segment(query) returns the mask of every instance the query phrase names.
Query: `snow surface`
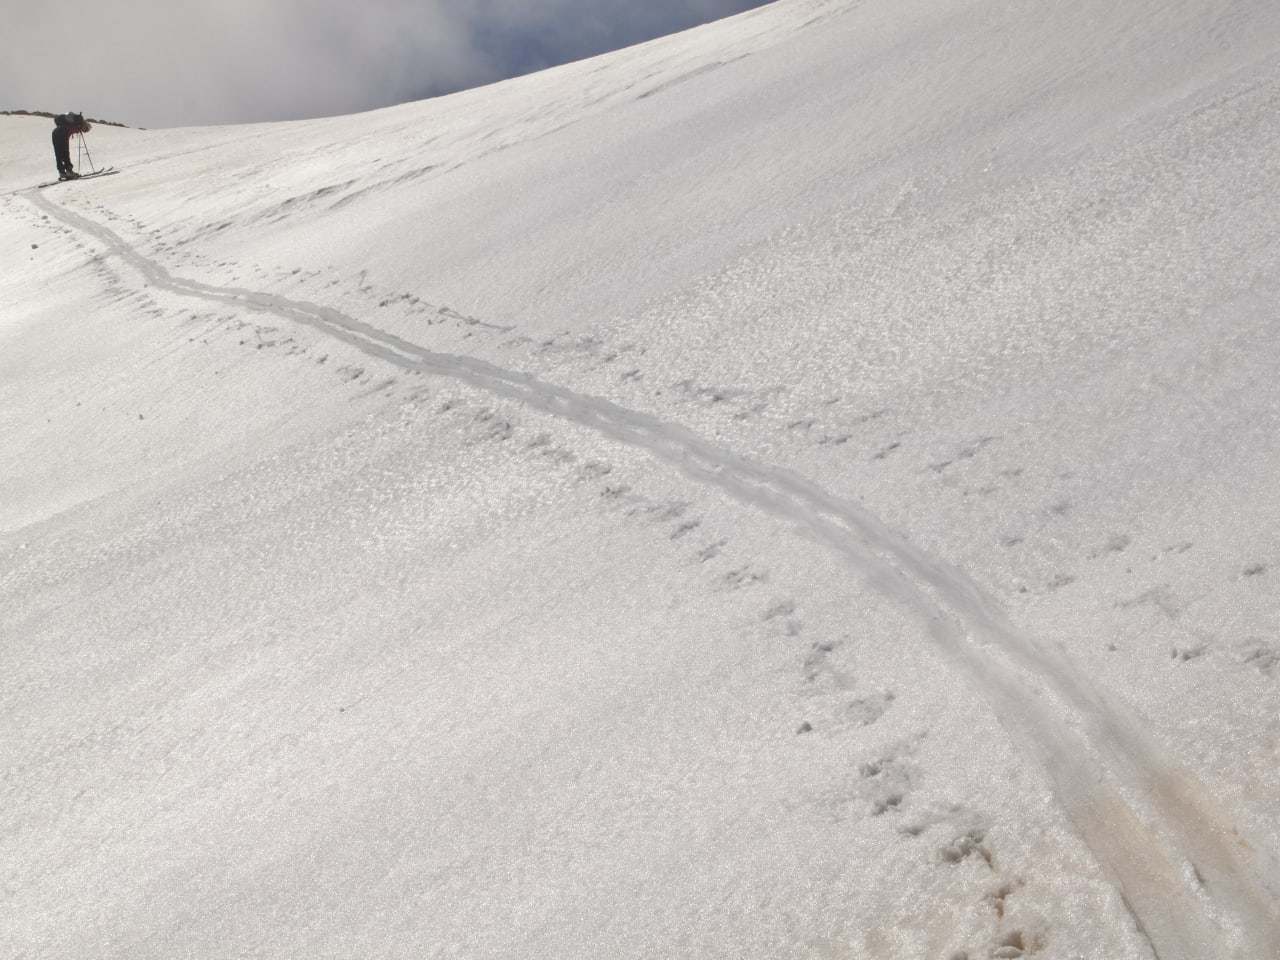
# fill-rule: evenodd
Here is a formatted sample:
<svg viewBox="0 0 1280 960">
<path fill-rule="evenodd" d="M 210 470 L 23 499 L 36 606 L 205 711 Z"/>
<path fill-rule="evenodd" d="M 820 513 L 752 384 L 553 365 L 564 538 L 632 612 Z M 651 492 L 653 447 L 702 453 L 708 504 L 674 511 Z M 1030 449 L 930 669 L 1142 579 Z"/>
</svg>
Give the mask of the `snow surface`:
<svg viewBox="0 0 1280 960">
<path fill-rule="evenodd" d="M 11 957 L 940 958 L 1280 958 L 1280 336 L 1280 6 L 1270 0 L 1013 3 L 988 0 L 788 0 L 630 50 L 444 99 L 309 123 L 146 131 L 97 127 L 86 141 L 120 176 L 33 191 L 53 170 L 47 120 L 0 117 L 0 887 L 0 955 Z"/>
</svg>

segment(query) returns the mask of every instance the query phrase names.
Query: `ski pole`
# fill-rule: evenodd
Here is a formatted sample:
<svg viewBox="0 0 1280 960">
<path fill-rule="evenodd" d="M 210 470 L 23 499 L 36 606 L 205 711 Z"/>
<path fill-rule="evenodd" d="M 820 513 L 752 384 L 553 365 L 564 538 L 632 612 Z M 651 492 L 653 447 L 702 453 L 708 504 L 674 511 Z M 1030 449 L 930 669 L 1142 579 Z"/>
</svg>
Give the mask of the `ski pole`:
<svg viewBox="0 0 1280 960">
<path fill-rule="evenodd" d="M 86 143 L 83 136 L 83 133 L 78 133 L 78 162 L 79 160 L 79 150 L 82 149 L 90 164 L 91 172 L 96 172 L 96 170 Z"/>
</svg>

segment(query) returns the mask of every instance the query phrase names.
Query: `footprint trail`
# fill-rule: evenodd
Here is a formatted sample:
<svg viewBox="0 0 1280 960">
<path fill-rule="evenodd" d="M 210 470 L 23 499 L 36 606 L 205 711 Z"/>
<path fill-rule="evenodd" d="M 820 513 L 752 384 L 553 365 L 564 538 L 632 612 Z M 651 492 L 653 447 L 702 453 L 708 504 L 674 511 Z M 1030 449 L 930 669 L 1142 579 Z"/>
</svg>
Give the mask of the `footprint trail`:
<svg viewBox="0 0 1280 960">
<path fill-rule="evenodd" d="M 211 285 L 174 275 L 101 224 L 58 206 L 40 194 L 26 193 L 27 199 L 47 214 L 95 239 L 149 283 L 178 295 L 239 306 L 317 329 L 373 357 L 405 370 L 452 379 L 586 427 L 614 441 L 640 449 L 694 481 L 718 489 L 746 505 L 783 520 L 843 558 L 851 570 L 922 623 L 932 641 L 986 698 L 1021 751 L 1045 769 L 1059 802 L 1088 847 L 1113 880 L 1156 956 L 1162 960 L 1239 960 L 1267 956 L 1280 941 L 1280 891 L 1270 889 L 1261 854 L 1222 816 L 1214 799 L 1183 766 L 1168 757 L 1139 720 L 1115 700 L 1091 685 L 1062 654 L 1018 630 L 1002 613 L 997 602 L 959 570 L 930 557 L 892 531 L 859 505 L 839 498 L 790 470 L 754 461 L 713 445 L 680 425 L 471 357 L 434 352 L 329 307 L 252 290 Z"/>
</svg>

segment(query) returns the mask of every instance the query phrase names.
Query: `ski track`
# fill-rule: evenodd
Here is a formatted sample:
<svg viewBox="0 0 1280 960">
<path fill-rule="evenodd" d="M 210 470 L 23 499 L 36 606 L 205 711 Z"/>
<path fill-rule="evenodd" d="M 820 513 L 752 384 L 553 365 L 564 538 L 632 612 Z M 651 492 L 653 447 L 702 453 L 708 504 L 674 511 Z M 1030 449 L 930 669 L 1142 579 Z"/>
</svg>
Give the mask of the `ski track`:
<svg viewBox="0 0 1280 960">
<path fill-rule="evenodd" d="M 1133 713 L 1087 681 L 1060 652 L 1019 631 L 1000 611 L 998 603 L 962 572 L 921 552 L 861 507 L 833 495 L 793 471 L 756 462 L 708 443 L 683 427 L 473 357 L 435 353 L 326 306 L 246 289 L 214 286 L 173 275 L 102 224 L 60 207 L 32 189 L 22 195 L 51 216 L 97 240 L 151 284 L 176 294 L 238 305 L 311 327 L 399 368 L 449 378 L 590 428 L 616 442 L 642 449 L 686 476 L 789 523 L 838 554 L 875 589 L 924 622 L 931 640 L 987 699 L 1019 749 L 1042 765 L 1067 816 L 1116 886 L 1158 960 L 1254 960 L 1271 955 L 1280 941 L 1280 895 L 1260 853 L 1219 812 L 1219 804 L 1184 767 L 1170 759 Z M 1037 683 L 1055 696 L 1042 696 Z"/>
</svg>

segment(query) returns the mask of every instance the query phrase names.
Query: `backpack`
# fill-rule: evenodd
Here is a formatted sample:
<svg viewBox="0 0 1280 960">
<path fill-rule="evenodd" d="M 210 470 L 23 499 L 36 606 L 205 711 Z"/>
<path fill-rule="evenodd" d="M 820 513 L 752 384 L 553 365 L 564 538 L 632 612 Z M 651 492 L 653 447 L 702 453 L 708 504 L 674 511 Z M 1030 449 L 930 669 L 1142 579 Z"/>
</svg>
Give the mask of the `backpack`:
<svg viewBox="0 0 1280 960">
<path fill-rule="evenodd" d="M 83 114 L 79 113 L 68 113 L 54 117 L 55 126 L 62 128 L 69 128 L 72 132 L 89 130 L 89 126 L 84 119 Z"/>
</svg>

